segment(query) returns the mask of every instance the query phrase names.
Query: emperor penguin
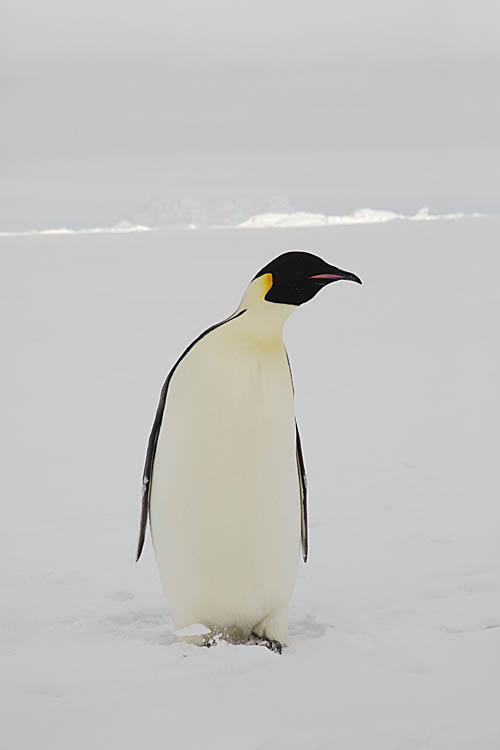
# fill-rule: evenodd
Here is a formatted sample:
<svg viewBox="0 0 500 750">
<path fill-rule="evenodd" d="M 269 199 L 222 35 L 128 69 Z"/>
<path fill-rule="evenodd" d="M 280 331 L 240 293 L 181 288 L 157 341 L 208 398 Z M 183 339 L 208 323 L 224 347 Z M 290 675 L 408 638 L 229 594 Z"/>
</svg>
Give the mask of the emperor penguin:
<svg viewBox="0 0 500 750">
<path fill-rule="evenodd" d="M 362 283 L 357 275 L 337 268 L 309 252 L 294 251 L 281 254 L 262 268 L 251 281 L 236 311 L 223 321 L 209 327 L 184 350 L 165 379 L 148 444 L 143 479 L 142 508 L 137 561 L 143 549 L 148 516 L 157 565 L 176 631 L 187 641 L 210 646 L 219 636 L 237 644 L 253 639 L 279 652 L 286 641 L 289 602 L 294 588 L 300 555 L 307 561 L 308 545 L 306 476 L 300 438 L 294 412 L 294 391 L 289 361 L 282 337 L 284 323 L 297 307 L 313 298 L 323 287 L 341 279 Z"/>
</svg>

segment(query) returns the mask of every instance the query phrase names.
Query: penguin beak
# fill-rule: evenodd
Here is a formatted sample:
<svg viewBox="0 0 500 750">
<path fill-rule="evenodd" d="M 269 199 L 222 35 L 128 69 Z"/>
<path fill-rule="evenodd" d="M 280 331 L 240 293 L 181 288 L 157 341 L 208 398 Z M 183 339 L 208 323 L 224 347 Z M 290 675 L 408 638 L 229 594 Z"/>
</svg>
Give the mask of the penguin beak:
<svg viewBox="0 0 500 750">
<path fill-rule="evenodd" d="M 361 280 L 358 276 L 353 273 L 336 268 L 332 267 L 330 273 L 319 274 L 309 277 L 318 281 L 321 285 L 325 285 L 334 281 L 341 280 L 346 280 L 353 281 L 357 283 L 362 284 Z"/>
</svg>

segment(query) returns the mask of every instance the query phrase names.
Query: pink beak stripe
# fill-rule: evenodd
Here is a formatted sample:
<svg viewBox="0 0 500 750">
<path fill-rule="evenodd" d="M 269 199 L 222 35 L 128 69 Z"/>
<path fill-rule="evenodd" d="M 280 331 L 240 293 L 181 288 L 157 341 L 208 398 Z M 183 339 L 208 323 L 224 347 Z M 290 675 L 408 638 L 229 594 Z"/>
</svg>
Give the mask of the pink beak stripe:
<svg viewBox="0 0 500 750">
<path fill-rule="evenodd" d="M 309 277 L 314 279 L 316 278 L 319 279 L 343 279 L 344 277 L 340 275 L 326 274 L 319 274 Z"/>
</svg>

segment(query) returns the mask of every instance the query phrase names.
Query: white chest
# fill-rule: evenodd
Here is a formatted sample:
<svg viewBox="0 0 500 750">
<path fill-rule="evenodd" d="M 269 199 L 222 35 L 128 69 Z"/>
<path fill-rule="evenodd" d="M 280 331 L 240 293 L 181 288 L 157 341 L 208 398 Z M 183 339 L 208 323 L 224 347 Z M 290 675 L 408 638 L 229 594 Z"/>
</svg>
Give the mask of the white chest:
<svg viewBox="0 0 500 750">
<path fill-rule="evenodd" d="M 220 621 L 227 606 L 237 610 L 271 608 L 274 600 L 290 597 L 295 577 L 300 541 L 300 503 L 295 451 L 293 394 L 286 353 L 280 338 L 262 342 L 242 334 L 235 322 L 216 330 L 198 342 L 177 367 L 169 387 L 153 470 L 151 498 L 151 524 L 156 555 L 167 596 L 179 622 L 196 616 L 191 607 L 209 608 Z"/>
</svg>

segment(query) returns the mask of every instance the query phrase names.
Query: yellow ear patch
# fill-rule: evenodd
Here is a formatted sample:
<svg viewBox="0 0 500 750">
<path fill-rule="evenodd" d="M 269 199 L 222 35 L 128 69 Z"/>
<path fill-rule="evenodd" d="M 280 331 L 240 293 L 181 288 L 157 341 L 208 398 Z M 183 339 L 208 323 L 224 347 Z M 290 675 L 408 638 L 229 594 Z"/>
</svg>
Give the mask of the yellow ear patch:
<svg viewBox="0 0 500 750">
<path fill-rule="evenodd" d="M 267 273 L 258 278 L 261 283 L 261 297 L 263 300 L 265 296 L 271 288 L 273 284 L 273 278 L 272 273 Z"/>
<path fill-rule="evenodd" d="M 264 301 L 265 296 L 271 288 L 273 284 L 273 277 L 272 273 L 267 273 L 254 279 L 249 285 L 242 299 L 238 310 L 242 309 L 246 309 L 254 305 L 258 305 Z"/>
</svg>

